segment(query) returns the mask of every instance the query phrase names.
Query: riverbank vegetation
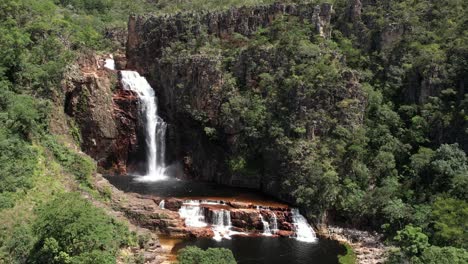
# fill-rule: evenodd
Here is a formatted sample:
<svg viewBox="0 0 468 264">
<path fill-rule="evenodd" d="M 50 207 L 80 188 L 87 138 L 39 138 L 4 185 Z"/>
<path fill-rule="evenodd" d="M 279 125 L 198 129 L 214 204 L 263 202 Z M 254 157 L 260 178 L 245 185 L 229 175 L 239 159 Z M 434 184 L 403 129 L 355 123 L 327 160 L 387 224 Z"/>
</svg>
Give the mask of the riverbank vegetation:
<svg viewBox="0 0 468 264">
<path fill-rule="evenodd" d="M 334 20 L 330 40 L 315 35 L 313 26 L 291 17 L 280 19 L 269 28 L 261 29 L 251 38 L 235 35 L 228 41 L 204 36 L 193 42 L 177 43 L 165 51 L 165 60 L 172 60 L 187 54 L 222 54 L 226 88 L 240 93 L 228 93 L 222 108 L 221 124 L 227 126 L 240 120 L 243 128 L 239 135 L 238 146 L 227 161 L 233 173 L 246 174 L 261 173 L 266 169 L 256 157 L 273 154 L 282 158 L 282 191 L 309 213 L 307 217 L 319 222 L 332 215 L 334 221 L 360 228 L 376 230 L 385 234 L 388 241 L 398 247 L 388 260 L 392 263 L 467 263 L 468 175 L 468 98 L 466 94 L 468 62 L 467 1 L 393 0 L 364 5 L 358 18 L 350 18 L 350 1 L 336 0 Z M 108 52 L 119 48 L 119 44 L 105 37 L 110 31 L 124 27 L 129 13 L 155 12 L 160 14 L 203 9 L 224 9 L 230 6 L 267 4 L 273 1 L 163 1 L 91 0 L 5 0 L 0 3 L 0 246 L 0 262 L 17 263 L 114 263 L 118 247 L 133 243 L 132 236 L 125 227 L 76 195 L 79 186 L 69 187 L 63 174 L 70 174 L 83 187 L 90 188 L 90 178 L 95 171 L 94 162 L 66 147 L 52 136 L 49 127 L 50 110 L 63 99 L 60 83 L 67 68 L 81 52 Z M 245 84 L 233 74 L 233 59 L 242 53 L 255 82 Z M 350 89 L 350 81 L 359 86 L 363 98 L 332 101 Z M 222 130 L 210 125 L 205 130 L 215 141 Z M 362 106 L 362 116 L 348 116 Z M 205 254 L 191 248 L 199 256 Z"/>
<path fill-rule="evenodd" d="M 343 255 L 339 255 L 338 258 L 339 263 L 342 264 L 353 264 L 357 263 L 357 258 L 355 253 L 350 245 L 346 244 L 342 245 L 345 247 L 345 252 Z"/>
<path fill-rule="evenodd" d="M 237 264 L 232 253 L 230 250 L 222 248 L 208 248 L 206 251 L 196 247 L 190 246 L 181 250 L 178 255 L 177 258 L 179 264 Z"/>
</svg>

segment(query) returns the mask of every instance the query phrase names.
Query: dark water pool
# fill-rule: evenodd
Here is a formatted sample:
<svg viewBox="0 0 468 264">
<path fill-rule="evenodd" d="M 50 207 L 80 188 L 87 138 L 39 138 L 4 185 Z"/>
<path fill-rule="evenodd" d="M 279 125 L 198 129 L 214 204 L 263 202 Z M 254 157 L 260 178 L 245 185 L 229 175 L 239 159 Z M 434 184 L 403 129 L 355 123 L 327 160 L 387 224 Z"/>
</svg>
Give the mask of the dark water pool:
<svg viewBox="0 0 468 264">
<path fill-rule="evenodd" d="M 230 240 L 224 239 L 220 241 L 202 238 L 187 240 L 177 243 L 172 250 L 175 255 L 179 250 L 187 246 L 197 246 L 204 249 L 212 247 L 223 247 L 232 250 L 238 264 L 338 264 L 338 254 L 342 254 L 346 251 L 338 242 L 325 239 L 320 239 L 314 243 L 307 243 L 298 241 L 292 238 L 260 237 L 253 237 L 233 236 Z M 171 179 L 163 181 L 151 182 L 141 182 L 137 181 L 138 177 L 128 176 L 110 176 L 106 179 L 119 189 L 125 192 L 132 192 L 142 194 L 154 195 L 162 197 L 174 197 L 192 199 L 233 200 L 250 202 L 259 205 L 273 205 L 288 206 L 270 197 L 262 194 L 253 190 L 242 188 L 236 188 L 218 185 L 213 183 L 177 180 Z"/>
<path fill-rule="evenodd" d="M 294 239 L 286 238 L 258 237 L 247 237 L 233 236 L 231 240 L 224 239 L 218 242 L 212 239 L 195 239 L 186 241 L 176 244 L 173 250 L 174 255 L 179 250 L 187 246 L 196 246 L 203 249 L 221 247 L 230 249 L 233 253 L 236 259 L 237 263 L 242 264 L 338 264 L 338 254 L 344 254 L 345 250 L 338 242 L 325 239 L 320 239 L 315 243 L 306 243 L 298 241 Z"/>
<path fill-rule="evenodd" d="M 138 177 L 132 176 L 106 176 L 109 182 L 124 192 L 132 192 L 141 194 L 154 195 L 161 197 L 171 197 L 193 199 L 210 199 L 247 201 L 253 203 L 274 205 L 275 204 L 282 204 L 272 197 L 260 193 L 254 190 L 243 188 L 238 188 L 220 185 L 215 183 L 170 179 L 162 181 L 150 182 L 142 182 L 138 181 Z"/>
</svg>

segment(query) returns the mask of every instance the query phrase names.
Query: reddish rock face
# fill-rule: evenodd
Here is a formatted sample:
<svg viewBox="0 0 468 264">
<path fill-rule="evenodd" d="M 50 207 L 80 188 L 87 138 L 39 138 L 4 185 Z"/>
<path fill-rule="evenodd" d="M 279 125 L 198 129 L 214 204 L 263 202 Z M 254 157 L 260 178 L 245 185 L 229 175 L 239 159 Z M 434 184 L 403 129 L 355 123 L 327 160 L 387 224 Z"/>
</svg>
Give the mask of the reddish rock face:
<svg viewBox="0 0 468 264">
<path fill-rule="evenodd" d="M 277 234 L 282 237 L 290 237 L 294 235 L 294 232 L 293 231 L 279 230 Z"/>
<path fill-rule="evenodd" d="M 104 59 L 96 55 L 88 55 L 80 58 L 74 66 L 70 69 L 62 83 L 65 95 L 64 106 L 65 113 L 74 119 L 81 133 L 81 146 L 83 150 L 97 161 L 101 172 L 124 174 L 129 170 L 135 170 L 138 164 L 130 161 L 129 157 L 140 157 L 141 148 L 138 141 L 138 98 L 132 91 L 126 91 L 121 88 L 117 72 L 103 67 Z"/>
<path fill-rule="evenodd" d="M 275 214 L 277 221 L 278 233 L 272 235 L 285 236 L 291 236 L 294 232 L 294 228 L 292 221 L 291 213 L 286 206 L 277 208 L 264 206 L 257 209 L 257 206 L 250 203 L 228 202 L 220 202 L 219 204 L 207 203 L 202 203 L 198 205 L 202 209 L 207 227 L 194 227 L 186 226 L 185 219 L 180 216 L 178 212 L 184 203 L 184 199 L 174 198 L 164 198 L 164 209 L 160 209 L 159 205 L 163 198 L 146 195 L 133 195 L 139 199 L 126 201 L 131 204 L 127 207 L 128 213 L 139 225 L 176 237 L 213 237 L 214 233 L 210 225 L 215 223 L 210 222 L 215 218 L 215 212 L 221 210 L 228 211 L 230 215 L 231 225 L 231 230 L 243 233 L 248 236 L 257 235 L 262 235 L 264 227 L 259 215 L 263 217 L 264 221 L 268 221 L 271 227 Z"/>
<path fill-rule="evenodd" d="M 183 201 L 179 199 L 171 198 L 165 200 L 165 208 L 172 211 L 178 211 L 181 207 L 183 203 Z"/>
<path fill-rule="evenodd" d="M 189 227 L 188 231 L 190 235 L 190 236 L 197 237 L 206 238 L 210 238 L 214 236 L 214 233 L 212 229 L 208 227 L 203 227 L 205 228 L 194 228 L 190 229 Z"/>
</svg>

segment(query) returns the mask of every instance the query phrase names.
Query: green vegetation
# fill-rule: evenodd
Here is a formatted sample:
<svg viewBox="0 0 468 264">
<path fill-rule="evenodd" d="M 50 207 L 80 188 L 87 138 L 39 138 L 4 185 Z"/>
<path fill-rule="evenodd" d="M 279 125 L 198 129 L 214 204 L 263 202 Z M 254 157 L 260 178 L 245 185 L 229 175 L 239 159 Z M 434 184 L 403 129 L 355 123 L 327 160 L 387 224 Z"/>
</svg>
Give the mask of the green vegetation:
<svg viewBox="0 0 468 264">
<path fill-rule="evenodd" d="M 226 165 L 234 175 L 279 175 L 275 180 L 283 195 L 307 211 L 310 219 L 318 222 L 333 214 L 335 221 L 357 226 L 364 226 L 384 233 L 389 242 L 399 248 L 390 257 L 390 263 L 467 263 L 468 169 L 468 97 L 466 93 L 468 70 L 467 0 L 388 0 L 364 4 L 357 17 L 351 18 L 349 3 L 353 1 L 335 0 L 332 39 L 324 39 L 316 34 L 315 26 L 291 16 L 279 17 L 272 26 L 260 29 L 252 36 L 231 35 L 219 38 L 205 34 L 174 43 L 164 51 L 163 62 L 183 61 L 193 55 L 223 58 L 216 66 L 223 76 L 221 117 L 211 124 L 207 113 L 193 110 L 189 114 L 200 123 L 211 142 L 224 140 L 224 128 L 240 128 L 234 149 L 227 156 Z M 63 92 L 60 83 L 67 68 L 81 53 L 112 51 L 122 47 L 105 37 L 107 31 L 124 29 L 129 13 L 153 12 L 159 14 L 207 9 L 222 10 L 232 6 L 270 4 L 270 0 L 177 1 L 114 0 L 3 0 L 0 4 L 0 168 L 0 263 L 114 263 L 118 249 L 132 240 L 126 228 L 77 196 L 76 191 L 90 189 L 95 162 L 67 147 L 48 130 L 51 105 L 61 103 Z M 180 261 L 211 263 L 220 257 L 226 263 L 235 263 L 231 253 L 222 250 L 189 248 L 181 252 Z M 72 135 L 80 142 L 79 131 L 72 127 Z M 246 66 L 242 76 L 237 72 L 240 65 Z M 351 255 L 342 257 L 340 261 L 351 261 Z M 67 176 L 72 175 L 78 186 Z"/>
<path fill-rule="evenodd" d="M 346 251 L 344 255 L 339 255 L 338 258 L 340 264 L 353 264 L 357 263 L 357 257 L 350 245 L 346 244 L 344 244 Z"/>
<path fill-rule="evenodd" d="M 236 130 L 236 144 L 227 154 L 226 165 L 232 173 L 240 176 L 261 175 L 277 182 L 265 182 L 263 187 L 277 185 L 285 199 L 290 199 L 307 211 L 309 219 L 318 222 L 325 220 L 327 215 L 333 215 L 335 221 L 372 228 L 385 234 L 389 242 L 401 248 L 402 262 L 447 251 L 453 254 L 465 254 L 467 233 L 466 207 L 468 184 L 468 162 L 466 154 L 468 147 L 468 98 L 466 94 L 468 57 L 467 3 L 456 0 L 433 1 L 423 0 L 403 0 L 381 1 L 364 4 L 354 18 L 350 11 L 350 1 L 335 1 L 335 14 L 331 39 L 325 39 L 317 35 L 314 26 L 292 16 L 279 17 L 271 26 L 259 29 L 252 37 L 235 34 L 218 37 L 207 34 L 202 27 L 199 35 L 182 37 L 163 51 L 163 63 L 183 62 L 190 63 L 190 56 L 203 56 L 218 62 L 215 70 L 221 72 L 225 82 L 222 88 L 221 121 L 208 119 L 209 114 L 197 109 L 186 110 L 210 135 L 217 134 L 212 140 L 223 140 L 226 129 Z M 178 88 L 184 88 L 184 83 L 178 83 Z M 424 241 L 424 247 L 417 246 Z M 359 86 L 354 92 L 353 85 Z"/>
<path fill-rule="evenodd" d="M 130 235 L 126 227 L 105 214 L 101 209 L 96 208 L 89 202 L 80 197 L 79 194 L 69 193 L 57 196 L 54 200 L 38 208 L 37 218 L 32 227 L 33 233 L 37 238 L 29 257 L 28 263 L 115 263 L 115 255 L 120 247 L 128 244 L 128 238 Z"/>
<path fill-rule="evenodd" d="M 199 248 L 190 246 L 185 248 L 180 251 L 177 257 L 179 264 L 235 264 L 236 262 L 232 253 L 229 249 L 219 248 L 209 248 L 205 251 Z"/>
</svg>

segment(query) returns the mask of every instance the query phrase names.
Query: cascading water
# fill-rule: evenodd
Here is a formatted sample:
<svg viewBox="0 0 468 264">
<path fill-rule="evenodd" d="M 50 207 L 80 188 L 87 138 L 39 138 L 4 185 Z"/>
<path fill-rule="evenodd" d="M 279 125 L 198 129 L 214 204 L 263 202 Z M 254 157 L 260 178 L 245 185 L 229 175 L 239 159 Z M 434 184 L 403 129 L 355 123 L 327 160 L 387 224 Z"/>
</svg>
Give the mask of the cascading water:
<svg viewBox="0 0 468 264">
<path fill-rule="evenodd" d="M 110 58 L 105 59 L 105 63 L 104 67 L 109 69 L 111 70 L 115 70 L 115 62 L 112 55 L 110 55 Z"/>
<path fill-rule="evenodd" d="M 212 223 L 213 224 L 212 229 L 214 233 L 214 235 L 213 239 L 218 241 L 222 240 L 222 238 L 230 239 L 231 220 L 230 213 L 229 211 L 222 209 L 213 212 L 213 216 Z"/>
<path fill-rule="evenodd" d="M 186 226 L 193 227 L 206 227 L 207 225 L 205 218 L 204 209 L 201 207 L 199 201 L 198 203 L 194 201 L 190 201 L 188 202 L 183 204 L 179 211 L 180 216 L 185 219 L 185 222 Z"/>
<path fill-rule="evenodd" d="M 295 208 L 291 210 L 292 216 L 293 224 L 295 228 L 296 239 L 303 242 L 316 242 L 317 240 L 315 233 L 311 226 L 308 223 L 305 217 L 301 215 L 298 209 Z"/>
<path fill-rule="evenodd" d="M 159 206 L 161 209 L 165 209 L 165 200 L 161 200 L 160 204 L 159 202 Z"/>
<path fill-rule="evenodd" d="M 154 91 L 145 78 L 139 75 L 138 72 L 132 71 L 121 71 L 122 81 L 124 89 L 136 92 L 140 100 L 140 110 L 143 116 L 143 120 L 145 125 L 145 138 L 147 149 L 147 173 L 138 180 L 143 181 L 156 181 L 166 179 L 165 170 L 166 172 L 165 159 L 165 145 L 166 123 L 157 114 L 157 104 Z"/>
<path fill-rule="evenodd" d="M 271 231 L 274 235 L 275 234 L 277 233 L 279 229 L 278 230 L 277 217 L 276 215 L 273 211 L 272 213 L 271 221 L 272 223 Z"/>
<path fill-rule="evenodd" d="M 230 239 L 231 232 L 231 220 L 230 211 L 222 209 L 212 211 L 211 217 L 212 218 L 208 219 L 204 212 L 208 213 L 202 205 L 220 205 L 221 203 L 217 201 L 211 201 L 205 200 L 201 201 L 193 200 L 186 200 L 183 204 L 179 211 L 180 216 L 185 219 L 185 223 L 187 227 L 205 227 L 211 224 L 211 228 L 214 233 L 213 239 L 219 241 L 223 239 Z"/>
<path fill-rule="evenodd" d="M 271 235 L 272 235 L 268 221 L 265 221 L 261 213 L 259 215 L 261 221 L 263 225 L 263 234 L 268 236 Z"/>
</svg>

